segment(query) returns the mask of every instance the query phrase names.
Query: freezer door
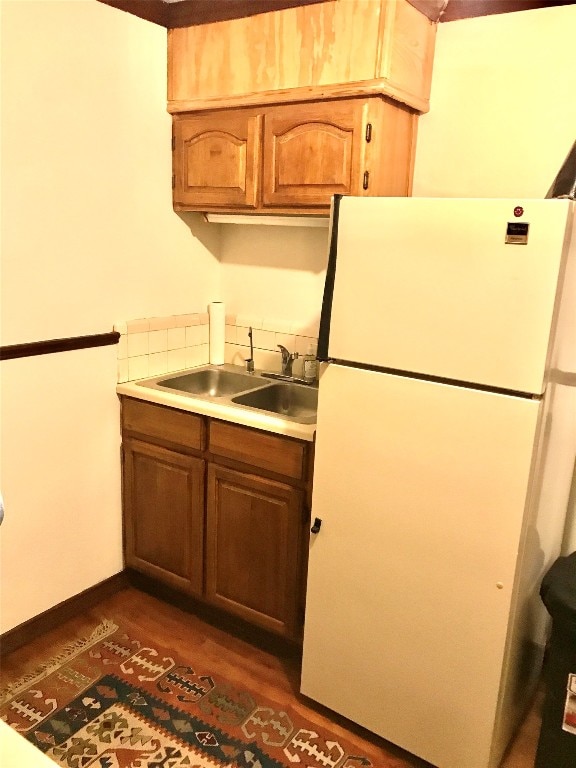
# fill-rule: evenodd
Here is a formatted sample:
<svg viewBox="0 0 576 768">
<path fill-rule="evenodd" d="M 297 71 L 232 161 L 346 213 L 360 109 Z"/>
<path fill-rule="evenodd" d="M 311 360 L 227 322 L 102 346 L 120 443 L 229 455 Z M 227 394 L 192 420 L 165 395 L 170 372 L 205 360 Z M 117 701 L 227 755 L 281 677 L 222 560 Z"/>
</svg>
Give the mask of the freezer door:
<svg viewBox="0 0 576 768">
<path fill-rule="evenodd" d="M 565 259 L 574 203 L 566 200 L 504 200 L 344 197 L 339 202 L 335 259 L 335 278 L 330 319 L 328 354 L 330 358 L 525 392 L 542 393 L 562 264 Z"/>
<path fill-rule="evenodd" d="M 322 520 L 320 532 L 311 535 L 301 688 L 302 693 L 441 768 L 490 768 L 499 764 L 491 747 L 503 669 L 512 650 L 506 646 L 518 553 L 521 547 L 540 404 L 536 401 L 329 364 L 321 377 L 312 515 Z M 537 544 L 524 556 L 541 557 Z"/>
</svg>

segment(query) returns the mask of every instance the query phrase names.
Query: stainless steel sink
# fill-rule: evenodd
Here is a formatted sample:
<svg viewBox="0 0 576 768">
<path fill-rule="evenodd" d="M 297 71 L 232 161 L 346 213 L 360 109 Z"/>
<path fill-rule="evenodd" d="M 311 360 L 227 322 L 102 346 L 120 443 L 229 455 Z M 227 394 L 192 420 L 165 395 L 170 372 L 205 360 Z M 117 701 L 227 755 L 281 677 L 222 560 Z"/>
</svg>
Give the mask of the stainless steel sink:
<svg viewBox="0 0 576 768">
<path fill-rule="evenodd" d="M 219 368 L 205 368 L 179 375 L 171 376 L 155 380 L 156 386 L 205 397 L 225 397 L 264 386 L 266 382 L 251 375 L 229 371 L 218 367 Z"/>
<path fill-rule="evenodd" d="M 318 391 L 316 387 L 289 381 L 273 381 L 264 374 L 256 373 L 246 373 L 241 367 L 228 364 L 220 366 L 208 365 L 193 369 L 159 376 L 138 382 L 139 386 L 192 398 L 213 401 L 219 405 L 236 407 L 276 416 L 302 424 L 315 424 L 316 418 Z"/>
<path fill-rule="evenodd" d="M 278 383 L 232 397 L 232 403 L 279 415 L 285 418 L 292 419 L 301 423 L 315 423 L 318 397 L 318 391 L 315 387 L 290 383 Z"/>
</svg>

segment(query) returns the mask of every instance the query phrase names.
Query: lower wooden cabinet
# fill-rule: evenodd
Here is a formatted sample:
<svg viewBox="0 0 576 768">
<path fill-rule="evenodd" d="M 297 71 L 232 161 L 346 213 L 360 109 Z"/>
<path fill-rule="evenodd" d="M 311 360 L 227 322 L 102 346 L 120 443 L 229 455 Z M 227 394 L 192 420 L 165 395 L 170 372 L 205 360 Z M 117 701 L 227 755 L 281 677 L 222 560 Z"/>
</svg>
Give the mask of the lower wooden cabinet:
<svg viewBox="0 0 576 768">
<path fill-rule="evenodd" d="M 204 488 L 204 474 L 205 462 L 201 459 L 138 440 L 125 439 L 123 444 L 124 466 L 124 490 L 125 560 L 127 565 L 174 587 L 198 596 L 203 594 Z"/>
<path fill-rule="evenodd" d="M 128 398 L 122 398 L 124 547 L 125 565 L 169 586 L 203 600 L 260 627 L 293 640 L 302 639 L 304 591 L 312 466 L 312 444 Z"/>
<path fill-rule="evenodd" d="M 289 636 L 297 634 L 298 624 L 301 618 L 298 614 L 301 563 L 302 491 L 286 484 L 212 464 L 208 466 L 206 549 L 206 596 L 209 601 L 247 620 L 278 633 Z"/>
</svg>

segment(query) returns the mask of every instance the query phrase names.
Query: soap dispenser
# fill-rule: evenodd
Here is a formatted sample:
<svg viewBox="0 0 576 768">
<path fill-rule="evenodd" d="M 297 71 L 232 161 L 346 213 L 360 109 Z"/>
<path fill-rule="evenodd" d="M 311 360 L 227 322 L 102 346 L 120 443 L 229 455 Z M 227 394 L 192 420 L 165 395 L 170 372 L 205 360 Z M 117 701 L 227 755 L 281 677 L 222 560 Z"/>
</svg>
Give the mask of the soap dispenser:
<svg viewBox="0 0 576 768">
<path fill-rule="evenodd" d="M 316 381 L 318 374 L 318 363 L 315 350 L 313 343 L 310 343 L 306 354 L 303 358 L 303 378 L 306 383 L 312 383 Z"/>
</svg>

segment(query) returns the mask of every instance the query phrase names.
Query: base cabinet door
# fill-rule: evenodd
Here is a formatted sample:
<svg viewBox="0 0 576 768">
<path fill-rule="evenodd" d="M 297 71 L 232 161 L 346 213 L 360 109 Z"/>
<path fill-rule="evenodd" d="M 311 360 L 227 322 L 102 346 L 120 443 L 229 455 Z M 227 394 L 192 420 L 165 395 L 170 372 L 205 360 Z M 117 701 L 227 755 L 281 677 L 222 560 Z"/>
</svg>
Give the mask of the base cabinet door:
<svg viewBox="0 0 576 768">
<path fill-rule="evenodd" d="M 125 556 L 126 564 L 169 585 L 195 595 L 201 596 L 203 588 L 204 494 L 204 460 L 141 441 L 125 438 L 123 443 L 124 459 L 124 490 Z"/>
<path fill-rule="evenodd" d="M 206 597 L 211 603 L 264 628 L 288 637 L 294 637 L 298 634 L 299 618 L 299 575 L 301 556 L 299 544 L 302 524 L 302 491 L 288 485 L 255 475 L 247 474 L 209 463 L 207 492 L 206 567 Z"/>
</svg>

